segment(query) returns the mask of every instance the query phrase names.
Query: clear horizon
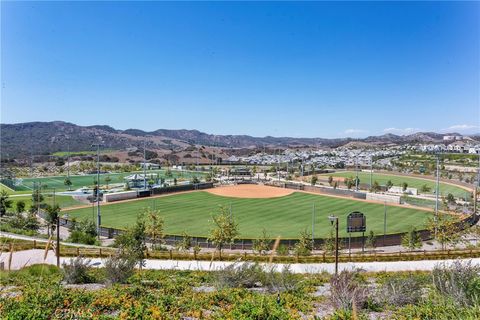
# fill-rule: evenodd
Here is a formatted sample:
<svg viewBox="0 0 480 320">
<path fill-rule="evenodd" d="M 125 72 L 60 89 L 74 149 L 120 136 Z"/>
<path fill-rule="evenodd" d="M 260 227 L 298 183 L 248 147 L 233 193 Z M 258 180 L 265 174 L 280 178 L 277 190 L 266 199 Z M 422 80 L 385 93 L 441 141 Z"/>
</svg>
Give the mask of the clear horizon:
<svg viewBox="0 0 480 320">
<path fill-rule="evenodd" d="M 480 132 L 480 4 L 476 2 L 414 2 L 268 3 L 206 2 L 199 3 L 131 2 L 52 2 L 5 2 L 1 2 L 1 65 L 1 123 L 61 120 L 80 125 L 107 125 L 122 130 L 131 128 L 152 131 L 158 129 L 194 129 L 211 134 L 288 137 L 359 138 L 390 133 L 401 135 L 422 132 L 473 134 Z"/>
</svg>

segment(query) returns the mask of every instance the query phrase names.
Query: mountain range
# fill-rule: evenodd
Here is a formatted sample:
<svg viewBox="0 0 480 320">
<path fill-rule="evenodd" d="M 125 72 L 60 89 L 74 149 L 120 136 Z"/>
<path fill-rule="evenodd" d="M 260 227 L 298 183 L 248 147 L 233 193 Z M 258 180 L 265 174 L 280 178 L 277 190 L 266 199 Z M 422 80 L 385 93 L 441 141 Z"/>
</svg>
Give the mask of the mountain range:
<svg viewBox="0 0 480 320">
<path fill-rule="evenodd" d="M 239 148 L 273 148 L 330 147 L 339 147 L 347 144 L 358 143 L 373 145 L 396 145 L 408 143 L 423 143 L 442 142 L 445 135 L 460 135 L 456 133 L 447 133 L 421 132 L 408 135 L 402 135 L 388 134 L 357 139 L 349 138 L 336 138 L 332 139 L 316 138 L 272 137 L 255 137 L 247 135 L 217 135 L 201 132 L 197 130 L 174 130 L 160 129 L 149 132 L 137 129 L 118 130 L 106 125 L 81 126 L 61 121 L 51 122 L 32 122 L 12 124 L 0 124 L 0 143 L 2 158 L 6 156 L 11 158 L 20 157 L 32 154 L 39 155 L 45 155 L 60 151 L 78 151 L 91 150 L 93 143 L 102 143 L 106 149 L 123 150 L 132 147 L 141 147 L 145 144 L 147 148 L 152 150 L 179 151 L 195 145 L 200 145 L 221 148 L 225 150 Z M 480 136 L 471 136 L 476 140 L 480 140 Z"/>
</svg>

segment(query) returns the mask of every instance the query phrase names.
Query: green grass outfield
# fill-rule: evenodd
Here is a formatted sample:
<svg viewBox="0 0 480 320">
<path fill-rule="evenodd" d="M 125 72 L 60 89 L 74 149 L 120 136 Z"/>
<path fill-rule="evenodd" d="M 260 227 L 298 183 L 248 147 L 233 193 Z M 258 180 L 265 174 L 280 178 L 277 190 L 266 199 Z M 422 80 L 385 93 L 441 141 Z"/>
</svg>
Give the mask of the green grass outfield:
<svg viewBox="0 0 480 320">
<path fill-rule="evenodd" d="M 386 185 L 387 181 L 391 180 L 394 186 L 401 186 L 405 181 L 409 187 L 417 188 L 419 192 L 421 187 L 425 184 L 431 188 L 430 194 L 433 194 L 435 189 L 435 181 L 413 177 L 399 176 L 384 174 L 376 173 L 374 172 L 372 176 L 372 182 L 377 181 L 381 185 Z M 440 182 L 440 195 L 446 195 L 450 193 L 457 197 L 465 197 L 466 193 L 470 193 L 470 192 L 458 186 L 448 184 Z M 331 176 L 336 177 L 355 177 L 356 173 L 353 171 L 341 171 L 343 172 L 338 172 L 318 175 L 320 176 L 325 177 Z M 358 175 L 359 175 L 360 183 L 370 184 L 370 172 L 359 172 Z"/>
<path fill-rule="evenodd" d="M 69 189 L 65 186 L 64 182 L 66 175 L 64 176 L 56 176 L 36 178 L 24 178 L 21 185 L 15 187 L 15 192 L 9 192 L 12 194 L 30 193 L 34 186 L 34 182 L 38 183 L 40 182 L 50 190 L 54 188 L 58 191 L 65 191 Z M 72 182 L 71 189 L 77 189 L 86 186 L 92 186 L 94 181 L 96 178 L 96 174 L 91 174 L 89 175 L 71 175 L 70 178 Z M 114 184 L 123 183 L 125 177 L 135 173 L 143 173 L 143 171 L 139 171 L 137 172 L 109 173 L 100 175 L 100 184 L 105 185 L 105 179 L 107 176 L 111 178 L 110 184 Z M 190 179 L 195 175 L 200 178 L 206 173 L 201 172 L 185 171 L 178 171 L 172 170 L 172 178 L 165 178 L 168 179 L 179 178 Z M 147 170 L 147 174 L 158 173 L 160 177 L 165 177 L 165 170 Z"/>
<path fill-rule="evenodd" d="M 217 196 L 204 191 L 199 191 L 160 197 L 106 205 L 101 208 L 102 216 L 102 225 L 109 227 L 125 227 L 133 224 L 138 214 L 146 207 L 154 207 L 160 210 L 165 220 L 165 232 L 169 234 L 180 234 L 184 231 L 195 236 L 207 236 L 212 226 L 211 214 L 218 211 L 219 205 L 231 206 L 233 214 L 239 226 L 240 233 L 242 238 L 254 238 L 259 236 L 264 227 L 272 238 L 279 235 L 283 238 L 297 238 L 300 232 L 306 229 L 310 233 L 312 229 L 312 207 L 315 203 L 316 212 L 315 237 L 325 237 L 329 235 L 331 229 L 331 225 L 327 217 L 331 214 L 339 215 L 340 231 L 341 236 L 346 236 L 346 218 L 349 213 L 356 210 L 363 212 L 367 217 L 367 232 L 372 230 L 377 234 L 383 234 L 384 210 L 384 205 L 348 199 L 331 197 L 297 192 L 284 197 L 256 199 L 237 198 Z M 387 206 L 387 233 L 395 233 L 409 230 L 413 226 L 421 229 L 432 214 L 425 211 L 392 206 Z M 69 216 L 79 219 L 92 218 L 92 208 L 83 208 L 66 212 Z"/>
<path fill-rule="evenodd" d="M 58 204 L 61 208 L 65 208 L 85 205 L 86 204 L 74 199 L 71 196 L 57 195 L 55 197 L 55 204 Z M 12 202 L 12 210 L 15 209 L 16 202 L 20 201 L 20 200 L 25 202 L 27 210 L 31 206 L 32 202 L 32 197 L 30 195 L 20 196 L 14 196 L 9 198 Z M 44 194 L 44 199 L 43 203 L 50 204 L 48 205 L 53 205 L 53 194 Z"/>
</svg>

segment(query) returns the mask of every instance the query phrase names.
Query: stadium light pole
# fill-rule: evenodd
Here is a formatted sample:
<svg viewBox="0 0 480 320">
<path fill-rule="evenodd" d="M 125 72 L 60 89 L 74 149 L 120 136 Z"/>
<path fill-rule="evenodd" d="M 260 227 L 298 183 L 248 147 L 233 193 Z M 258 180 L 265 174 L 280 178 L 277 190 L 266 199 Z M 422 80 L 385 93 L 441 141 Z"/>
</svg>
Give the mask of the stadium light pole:
<svg viewBox="0 0 480 320">
<path fill-rule="evenodd" d="M 371 154 L 370 159 L 370 189 L 372 189 L 372 183 L 373 167 L 373 157 Z"/>
<path fill-rule="evenodd" d="M 358 184 L 359 180 L 358 177 L 358 155 L 356 155 L 355 160 L 355 167 L 356 175 L 355 188 L 357 192 L 358 190 L 358 186 L 359 182 Z"/>
<path fill-rule="evenodd" d="M 386 201 L 384 201 L 384 231 L 383 240 L 383 244 L 385 247 L 386 237 L 387 221 L 387 210 Z"/>
<path fill-rule="evenodd" d="M 438 154 L 437 155 L 437 166 L 435 184 L 435 223 L 438 221 L 438 195 L 440 192 L 440 187 L 439 189 L 440 181 L 440 168 L 439 164 L 440 162 Z M 437 236 L 437 227 L 435 224 L 435 237 Z"/>
<path fill-rule="evenodd" d="M 314 235 L 315 229 L 315 203 L 313 203 L 312 206 L 312 249 L 315 249 Z"/>
<path fill-rule="evenodd" d="M 143 150 L 144 158 L 143 166 L 144 176 L 144 190 L 146 190 L 146 142 L 144 139 L 144 146 Z"/>
<path fill-rule="evenodd" d="M 96 192 L 97 212 L 97 236 L 99 240 L 100 238 L 100 231 L 101 222 L 100 201 L 100 189 L 99 191 L 100 185 L 100 180 L 99 182 L 100 176 L 100 168 L 99 159 L 100 147 L 103 144 L 97 143 L 96 144 L 92 144 L 92 147 L 96 147 L 97 149 L 97 180 L 96 184 L 97 184 Z"/>
<path fill-rule="evenodd" d="M 335 274 L 337 277 L 338 273 L 339 247 L 339 241 L 338 232 L 339 228 L 338 221 L 338 217 L 333 215 L 331 215 L 327 218 L 330 220 L 332 227 L 334 224 L 335 228 L 336 235 L 335 238 Z"/>
</svg>

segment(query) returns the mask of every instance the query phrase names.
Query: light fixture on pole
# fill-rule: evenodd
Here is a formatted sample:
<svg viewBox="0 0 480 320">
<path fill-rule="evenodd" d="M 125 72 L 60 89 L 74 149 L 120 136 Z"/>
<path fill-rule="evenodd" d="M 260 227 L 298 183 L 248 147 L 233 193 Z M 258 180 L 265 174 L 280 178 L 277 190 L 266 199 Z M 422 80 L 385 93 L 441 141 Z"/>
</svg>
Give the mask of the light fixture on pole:
<svg viewBox="0 0 480 320">
<path fill-rule="evenodd" d="M 100 147 L 104 145 L 98 143 L 94 144 L 92 144 L 92 148 L 96 147 L 97 151 L 97 173 L 96 190 L 95 199 L 97 203 L 97 237 L 100 238 L 101 215 L 100 210 L 100 180 L 99 182 L 100 176 L 100 168 L 99 159 Z"/>
<path fill-rule="evenodd" d="M 339 231 L 338 217 L 336 216 L 331 215 L 327 217 L 330 221 L 332 226 L 335 226 L 335 235 L 336 233 L 335 240 L 335 275 L 338 275 L 338 268 L 339 248 L 339 244 L 338 229 Z"/>
</svg>

